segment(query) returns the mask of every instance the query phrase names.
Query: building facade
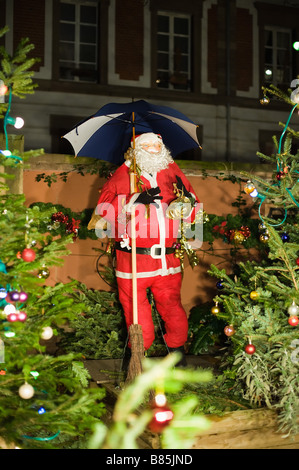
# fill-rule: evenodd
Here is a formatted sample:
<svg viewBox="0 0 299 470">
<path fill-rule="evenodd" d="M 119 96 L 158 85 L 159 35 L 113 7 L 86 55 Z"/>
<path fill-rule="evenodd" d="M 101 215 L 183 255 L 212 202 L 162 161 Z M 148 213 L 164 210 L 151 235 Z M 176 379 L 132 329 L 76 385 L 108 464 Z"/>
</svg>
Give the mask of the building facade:
<svg viewBox="0 0 299 470">
<path fill-rule="evenodd" d="M 274 99 L 266 106 L 259 103 L 262 96 L 261 87 L 272 83 L 284 89 L 299 86 L 299 53 L 292 45 L 299 40 L 299 2 L 294 0 L 184 0 L 37 0 L 0 0 L 0 27 L 8 25 L 10 30 L 1 41 L 11 53 L 22 37 L 28 37 L 35 45 L 34 56 L 41 59 L 36 66 L 34 79 L 38 86 L 34 95 L 29 95 L 25 100 L 13 99 L 13 111 L 24 118 L 25 149 L 42 148 L 48 153 L 73 154 L 71 146 L 62 136 L 77 123 L 109 102 L 129 102 L 133 100 L 144 99 L 153 103 L 174 107 L 188 116 L 199 126 L 199 137 L 203 148 L 180 156 L 184 159 L 226 162 L 258 162 L 257 151 L 268 153 L 273 151 L 272 135 L 281 133 L 280 121 L 285 122 L 290 111 L 285 105 Z M 299 129 L 299 116 L 295 114 L 291 126 Z"/>
</svg>

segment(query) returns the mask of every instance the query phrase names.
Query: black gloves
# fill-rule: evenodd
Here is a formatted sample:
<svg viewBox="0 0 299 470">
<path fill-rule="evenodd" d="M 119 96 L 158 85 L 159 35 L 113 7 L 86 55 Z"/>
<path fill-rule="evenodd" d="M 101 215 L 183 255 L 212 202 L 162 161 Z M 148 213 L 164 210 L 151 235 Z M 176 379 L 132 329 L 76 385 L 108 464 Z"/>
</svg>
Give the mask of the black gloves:
<svg viewBox="0 0 299 470">
<path fill-rule="evenodd" d="M 157 199 L 163 199 L 163 197 L 157 195 L 160 193 L 160 189 L 161 188 L 157 187 L 155 188 L 151 188 L 140 193 L 136 200 L 135 199 L 135 204 L 139 203 L 147 205 L 149 204 L 153 204 L 157 207 L 159 207 L 157 203 L 155 203 L 156 198 Z"/>
<path fill-rule="evenodd" d="M 185 186 L 182 181 L 182 179 L 178 176 L 176 176 L 177 183 L 176 185 L 178 190 L 182 191 L 184 196 L 188 197 L 188 198 L 192 199 L 192 196 L 190 192 L 188 192 Z"/>
</svg>

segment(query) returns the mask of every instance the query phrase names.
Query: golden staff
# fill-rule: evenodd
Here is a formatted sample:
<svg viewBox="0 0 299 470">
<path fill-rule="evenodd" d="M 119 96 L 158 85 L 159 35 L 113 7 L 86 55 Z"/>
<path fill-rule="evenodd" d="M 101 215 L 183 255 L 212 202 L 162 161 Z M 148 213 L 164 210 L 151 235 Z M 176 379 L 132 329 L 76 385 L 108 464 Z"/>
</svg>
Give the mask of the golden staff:
<svg viewBox="0 0 299 470">
<path fill-rule="evenodd" d="M 129 328 L 129 333 L 131 345 L 131 358 L 129 363 L 126 381 L 129 382 L 142 372 L 142 365 L 141 363 L 144 356 L 144 348 L 142 332 L 142 327 L 138 324 L 137 291 L 137 274 L 136 239 L 135 212 L 134 203 L 131 213 L 131 232 L 132 266 L 132 290 L 133 312 L 133 322 Z M 136 170 L 135 147 L 135 125 L 134 127 L 135 116 L 133 111 L 132 115 L 133 127 L 133 171 L 130 172 L 130 190 L 131 194 L 137 193 L 137 175 Z"/>
</svg>

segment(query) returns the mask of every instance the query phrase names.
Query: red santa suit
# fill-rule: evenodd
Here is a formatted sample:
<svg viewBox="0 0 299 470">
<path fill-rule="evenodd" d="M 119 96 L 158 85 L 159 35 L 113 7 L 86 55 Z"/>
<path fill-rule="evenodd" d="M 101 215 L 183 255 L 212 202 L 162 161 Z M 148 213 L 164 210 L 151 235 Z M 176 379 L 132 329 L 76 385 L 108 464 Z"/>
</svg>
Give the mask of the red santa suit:
<svg viewBox="0 0 299 470">
<path fill-rule="evenodd" d="M 155 204 L 146 205 L 135 203 L 139 193 L 131 194 L 130 187 L 130 162 L 126 162 L 119 167 L 103 187 L 98 202 L 96 213 L 100 215 L 110 223 L 112 232 L 110 236 L 115 237 L 116 255 L 116 275 L 120 302 L 124 311 L 127 327 L 131 326 L 133 319 L 132 292 L 132 268 L 130 215 L 132 204 L 135 204 L 135 211 L 137 275 L 137 298 L 138 322 L 142 327 L 145 350 L 150 347 L 155 337 L 151 309 L 147 295 L 147 289 L 151 289 L 157 310 L 164 322 L 166 333 L 164 337 L 168 348 L 179 348 L 186 342 L 188 334 L 188 322 L 186 313 L 182 306 L 180 293 L 182 276 L 180 260 L 175 256 L 174 244 L 177 240 L 180 221 L 166 217 L 166 211 L 170 203 L 176 198 L 173 183 L 177 182 L 176 176 L 180 177 L 187 191 L 193 195 L 197 203 L 199 202 L 188 180 L 175 162 L 171 159 L 166 168 L 149 173 L 143 169 L 140 174 L 139 185 L 142 192 L 151 188 L 160 188 L 159 196 L 164 199 L 155 199 Z M 195 207 L 189 217 L 193 218 L 195 211 Z M 138 138 L 136 138 L 136 149 L 138 145 Z"/>
</svg>

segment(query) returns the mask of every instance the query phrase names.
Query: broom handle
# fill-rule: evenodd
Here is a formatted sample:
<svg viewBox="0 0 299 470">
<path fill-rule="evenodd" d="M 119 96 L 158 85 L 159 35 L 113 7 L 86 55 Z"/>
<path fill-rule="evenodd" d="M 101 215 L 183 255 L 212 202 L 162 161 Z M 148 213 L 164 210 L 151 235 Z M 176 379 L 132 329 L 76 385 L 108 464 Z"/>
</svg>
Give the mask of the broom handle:
<svg viewBox="0 0 299 470">
<path fill-rule="evenodd" d="M 138 324 L 137 296 L 137 270 L 136 247 L 136 237 L 135 214 L 135 208 L 134 203 L 131 214 L 131 233 L 132 255 L 132 284 L 133 306 L 133 324 Z M 135 148 L 135 128 L 133 125 L 133 170 L 130 174 L 130 190 L 132 194 L 136 192 L 136 171 Z M 134 111 L 132 114 L 133 121 L 134 123 Z"/>
</svg>

